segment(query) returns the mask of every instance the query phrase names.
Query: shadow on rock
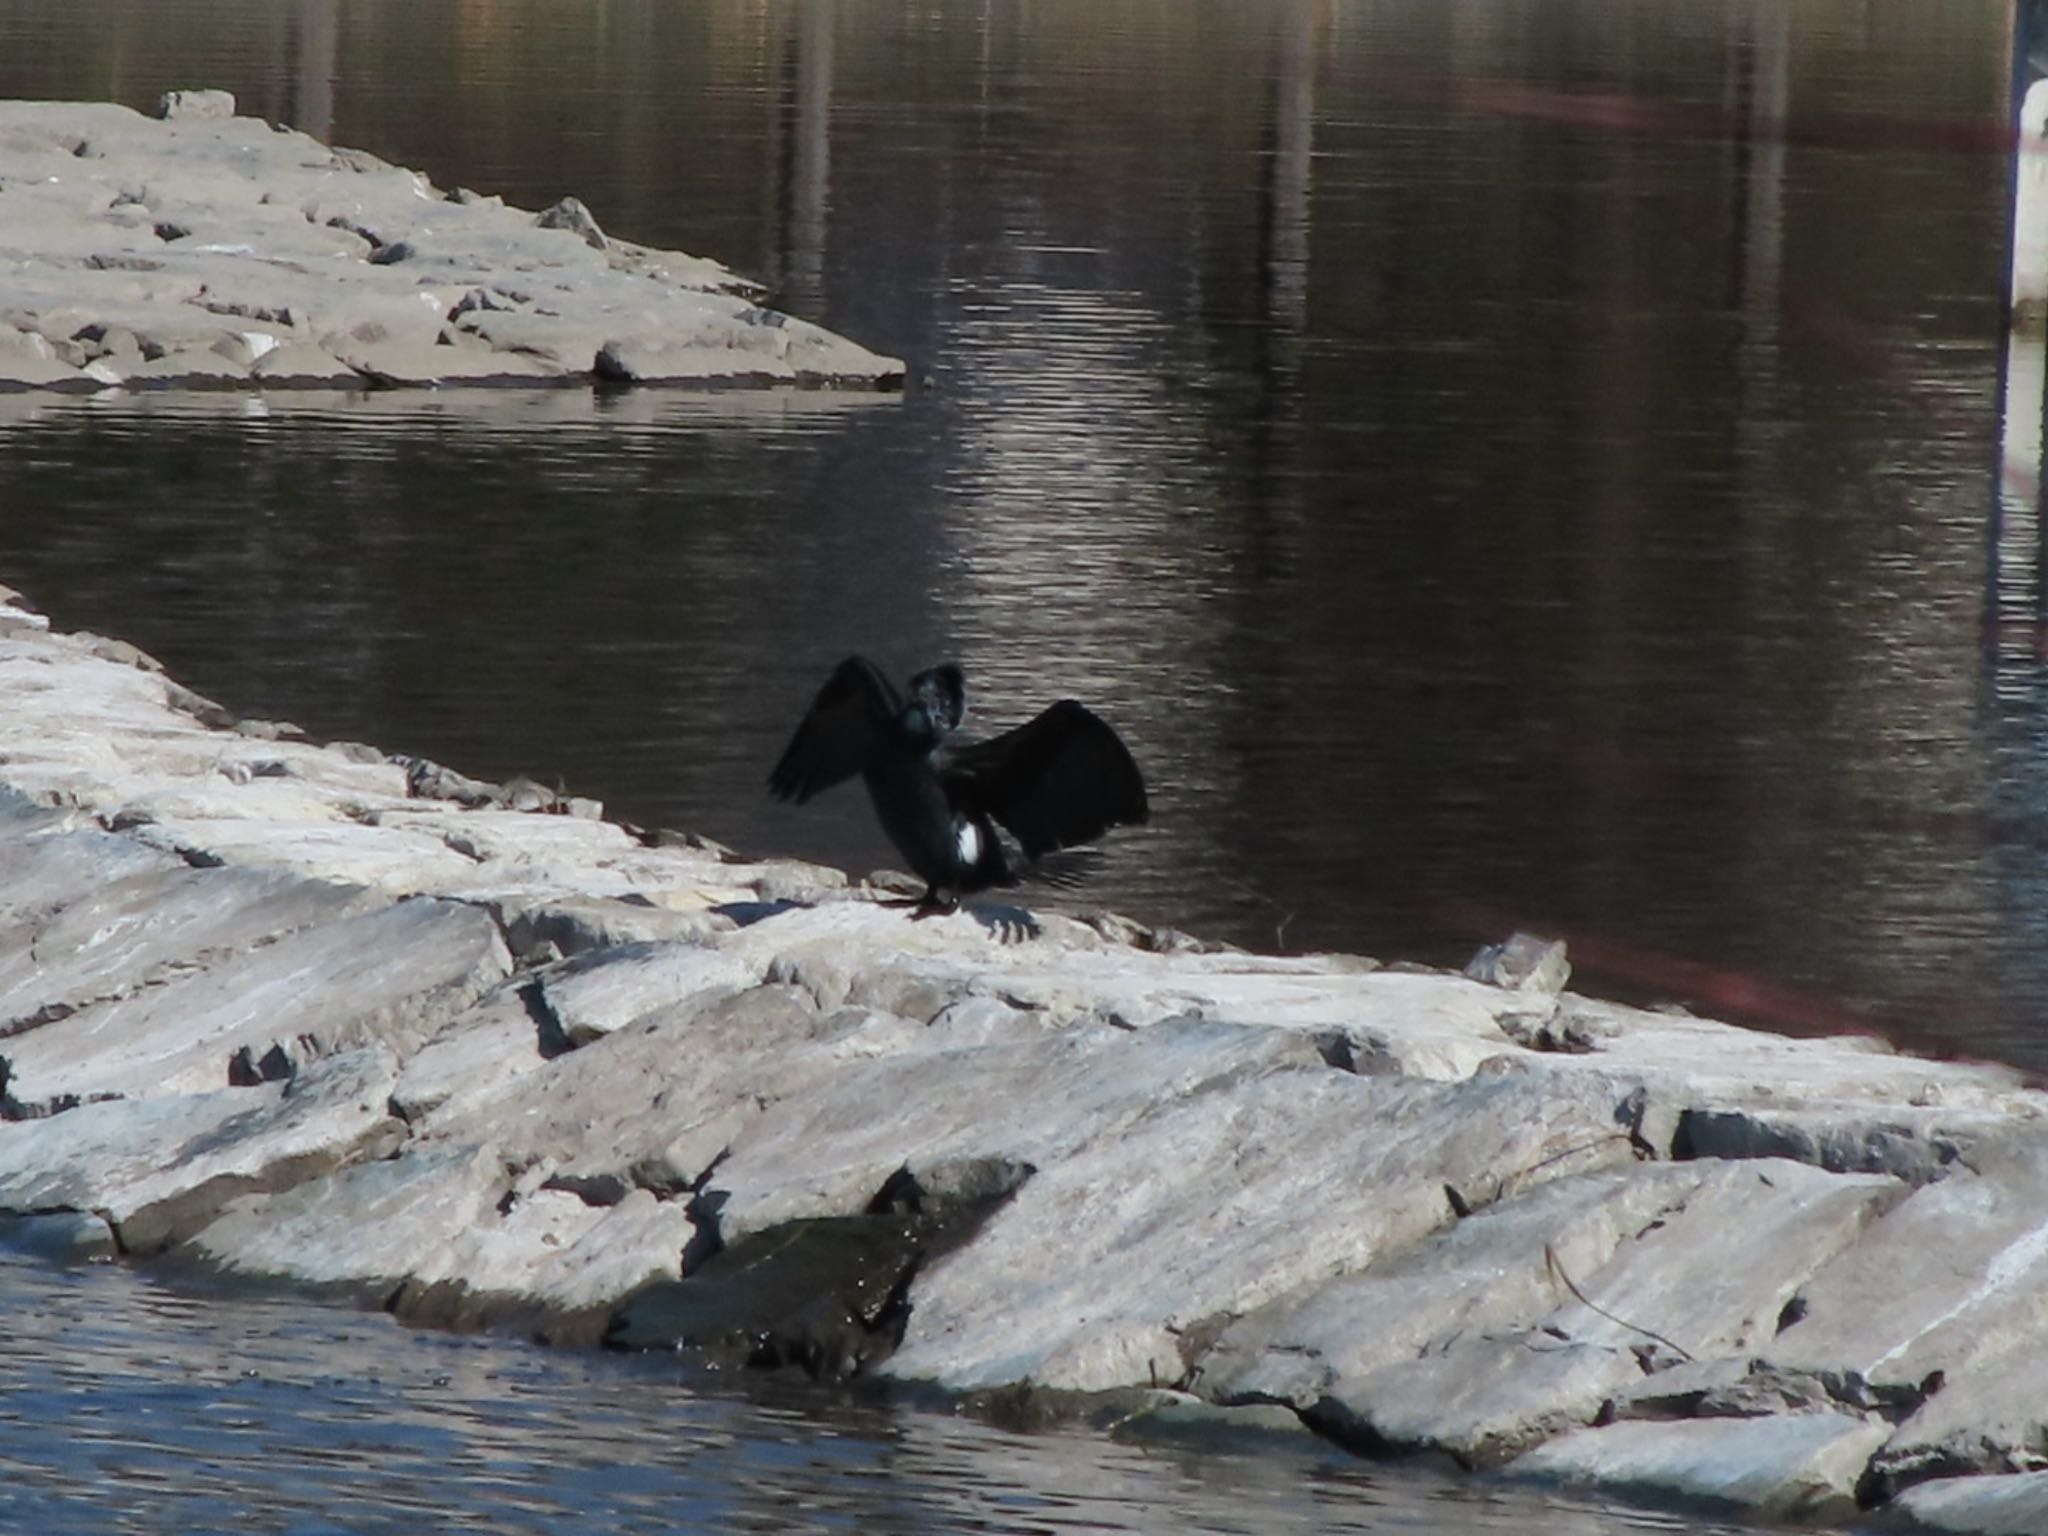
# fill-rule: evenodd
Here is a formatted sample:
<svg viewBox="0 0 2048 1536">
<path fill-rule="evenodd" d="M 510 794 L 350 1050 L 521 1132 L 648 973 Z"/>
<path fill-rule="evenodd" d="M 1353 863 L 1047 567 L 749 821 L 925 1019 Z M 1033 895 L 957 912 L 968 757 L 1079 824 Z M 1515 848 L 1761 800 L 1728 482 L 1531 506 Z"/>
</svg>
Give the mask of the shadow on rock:
<svg viewBox="0 0 2048 1536">
<path fill-rule="evenodd" d="M 1027 1164 L 972 1159 L 972 1165 L 930 1170 L 921 1178 L 904 1169 L 892 1176 L 864 1215 L 792 1221 L 715 1251 L 681 1281 L 661 1282 L 639 1293 L 614 1316 L 603 1342 L 619 1349 L 692 1349 L 716 1362 L 766 1368 L 797 1366 L 814 1378 L 843 1379 L 862 1374 L 885 1361 L 901 1341 L 910 1313 L 909 1291 L 923 1265 L 966 1241 L 1033 1171 Z M 707 1221 L 716 1221 L 715 1196 L 701 1201 Z"/>
</svg>

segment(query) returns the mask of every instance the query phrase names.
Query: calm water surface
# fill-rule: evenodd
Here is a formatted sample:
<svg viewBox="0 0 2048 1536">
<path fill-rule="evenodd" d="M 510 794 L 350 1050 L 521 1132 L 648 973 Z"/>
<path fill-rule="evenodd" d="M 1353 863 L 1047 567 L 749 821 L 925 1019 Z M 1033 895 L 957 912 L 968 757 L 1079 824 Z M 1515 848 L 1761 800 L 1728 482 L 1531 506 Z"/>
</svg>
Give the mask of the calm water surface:
<svg viewBox="0 0 2048 1536">
<path fill-rule="evenodd" d="M 904 671 L 950 655 L 968 667 L 984 727 L 1074 693 L 1123 728 L 1155 783 L 1156 826 L 1120 838 L 1096 896 L 1139 916 L 1245 942 L 1455 961 L 1517 924 L 1568 938 L 1585 984 L 1800 1028 L 1859 1025 L 2048 1068 L 2048 705 L 2025 572 L 1988 569 L 1998 446 L 2007 46 L 1996 0 L 1728 0 L 929 0 L 415 4 L 412 0 L 10 0 L 0 11 L 0 95 L 151 101 L 165 87 L 227 86 L 252 110 L 533 207 L 574 192 L 618 235 L 710 254 L 775 285 L 785 305 L 910 360 L 917 388 L 877 400 L 501 395 L 0 403 L 0 570 L 59 620 L 132 638 L 233 709 L 601 796 L 617 814 L 864 869 L 889 858 L 856 794 L 794 812 L 765 802 L 763 773 L 829 665 L 857 649 Z M 704 1394 L 646 1365 L 399 1335 L 372 1319 L 179 1301 L 128 1275 L 6 1269 L 0 1509 L 20 1529 L 662 1529 L 1622 1531 L 1631 1521 L 1301 1460 L 1183 1460 L 1064 1436 L 1026 1442 L 906 1411 Z"/>
</svg>

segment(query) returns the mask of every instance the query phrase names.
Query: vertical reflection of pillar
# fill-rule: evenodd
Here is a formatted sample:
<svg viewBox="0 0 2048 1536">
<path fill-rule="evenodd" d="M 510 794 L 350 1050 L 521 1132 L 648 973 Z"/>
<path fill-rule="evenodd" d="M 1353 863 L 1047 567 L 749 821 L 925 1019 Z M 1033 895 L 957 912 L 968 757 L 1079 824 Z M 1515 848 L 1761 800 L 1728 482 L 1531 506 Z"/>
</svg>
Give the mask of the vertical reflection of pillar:
<svg viewBox="0 0 2048 1536">
<path fill-rule="evenodd" d="M 1259 510 L 1259 526 L 1270 533 L 1275 513 L 1293 510 L 1293 477 L 1283 472 L 1286 458 L 1295 450 L 1309 300 L 1316 57 L 1323 0 L 1283 0 L 1276 25 L 1270 87 L 1270 115 L 1265 126 L 1264 174 L 1259 188 L 1257 280 L 1263 323 L 1256 331 L 1253 364 L 1260 387 L 1248 419 L 1246 504 Z M 1252 571 L 1263 570 L 1265 561 L 1254 551 Z"/>
<path fill-rule="evenodd" d="M 1311 184 L 1314 131 L 1316 37 L 1320 0 L 1291 0 L 1282 9 L 1273 90 L 1274 109 L 1272 145 L 1262 222 L 1266 240 L 1263 267 L 1266 316 L 1288 364 L 1298 363 L 1299 341 L 1307 319 L 1311 216 Z"/>
<path fill-rule="evenodd" d="M 815 319 L 824 313 L 824 274 L 829 214 L 830 107 L 834 62 L 834 24 L 837 10 L 832 0 L 799 0 L 794 40 L 793 115 L 789 165 L 791 212 L 783 298 L 791 310 Z"/>
<path fill-rule="evenodd" d="M 1746 7 L 1750 42 L 1749 103 L 1744 125 L 1743 236 L 1739 298 L 1745 383 L 1764 383 L 1775 376 L 1779 337 L 1788 115 L 1790 98 L 1790 8 L 1774 0 L 1754 0 Z"/>
<path fill-rule="evenodd" d="M 786 5 L 764 7 L 762 45 L 765 64 L 761 87 L 765 124 L 762 139 L 764 168 L 760 181 L 763 209 L 763 238 L 761 250 L 753 262 L 753 272 L 779 297 L 786 286 L 790 212 L 789 208 L 791 109 L 795 68 L 795 48 Z"/>
<path fill-rule="evenodd" d="M 1753 632 L 1771 603 L 1785 600 L 1776 552 L 1782 547 L 1782 530 L 1769 526 L 1784 504 L 1786 463 L 1780 432 L 1788 413 L 1779 400 L 1784 295 L 1785 183 L 1787 174 L 1792 40 L 1790 7 L 1777 0 L 1731 0 L 1727 15 L 1729 143 L 1730 297 L 1738 325 L 1734 362 L 1733 439 L 1736 517 L 1743 526 L 1732 547 L 1743 568 L 1738 589 L 1750 611 L 1743 626 Z M 1772 772 L 1745 769 L 1730 776 L 1730 794 L 1738 797 L 1738 846 L 1728 849 L 1728 867 L 1749 878 L 1780 879 L 1779 851 L 1784 833 L 1784 798 Z M 1777 666 L 1770 648 L 1742 649 L 1745 669 Z M 1758 674 L 1753 684 L 1767 687 L 1771 678 Z"/>
<path fill-rule="evenodd" d="M 293 10 L 296 35 L 292 79 L 291 125 L 323 142 L 331 140 L 333 127 L 334 85 L 338 47 L 337 0 L 302 0 Z"/>
</svg>

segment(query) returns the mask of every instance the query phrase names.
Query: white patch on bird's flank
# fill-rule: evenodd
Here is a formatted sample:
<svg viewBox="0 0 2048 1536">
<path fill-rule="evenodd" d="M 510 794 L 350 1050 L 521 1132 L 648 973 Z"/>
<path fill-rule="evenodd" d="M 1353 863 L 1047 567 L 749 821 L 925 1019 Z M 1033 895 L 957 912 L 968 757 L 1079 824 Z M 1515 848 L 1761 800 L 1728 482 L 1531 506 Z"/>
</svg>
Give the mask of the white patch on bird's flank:
<svg viewBox="0 0 2048 1536">
<path fill-rule="evenodd" d="M 971 866 L 977 864 L 981 847 L 981 838 L 977 827 L 972 821 L 962 820 L 957 823 L 955 835 L 957 853 L 962 863 Z"/>
</svg>

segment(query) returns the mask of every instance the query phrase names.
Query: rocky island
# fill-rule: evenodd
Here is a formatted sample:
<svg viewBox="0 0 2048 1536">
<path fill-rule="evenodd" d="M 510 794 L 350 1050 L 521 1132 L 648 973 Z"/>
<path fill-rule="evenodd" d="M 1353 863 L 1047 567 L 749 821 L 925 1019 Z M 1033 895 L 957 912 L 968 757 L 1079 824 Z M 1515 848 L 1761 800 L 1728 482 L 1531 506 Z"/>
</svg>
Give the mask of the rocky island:
<svg viewBox="0 0 2048 1536">
<path fill-rule="evenodd" d="M 1137 1427 L 1211 1419 L 1308 1429 L 1367 1455 L 1444 1452 L 1468 1467 L 1813 1520 L 1879 1515 L 1902 1528 L 2009 1533 L 2048 1526 L 2048 1096 L 2003 1068 L 1912 1059 L 1869 1039 L 1794 1040 L 1571 994 L 1560 949 L 1518 937 L 1457 975 L 1335 957 L 1244 954 L 1101 913 L 1067 916 L 989 905 L 916 922 L 874 882 L 605 820 L 595 804 L 231 715 L 119 640 L 57 632 L 16 593 L 0 588 L 0 1206 L 8 1239 L 64 1259 L 131 1257 L 336 1294 L 430 1325 L 514 1328 L 557 1343 L 694 1349 L 827 1375 L 873 1374 L 1031 1412 L 1094 1412 Z"/>
<path fill-rule="evenodd" d="M 710 387 L 778 385 L 886 388 L 901 384 L 903 364 L 761 303 L 761 289 L 715 262 L 612 238 L 575 198 L 535 214 L 461 188 L 445 194 L 420 173 L 256 119 L 236 116 L 228 92 L 178 90 L 163 97 L 156 119 L 110 103 L 0 101 L 0 390 L 364 388 L 608 383 Z"/>
</svg>

